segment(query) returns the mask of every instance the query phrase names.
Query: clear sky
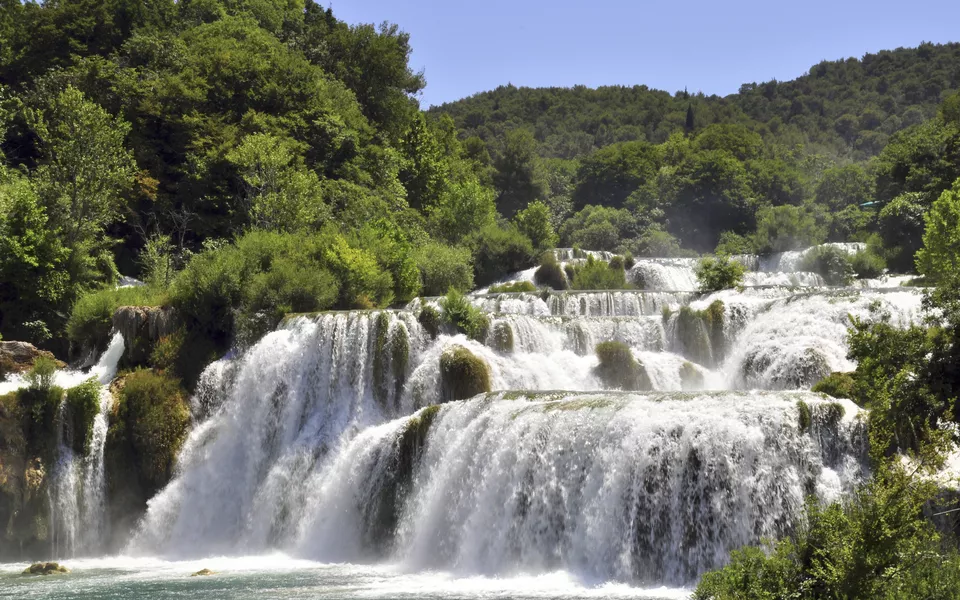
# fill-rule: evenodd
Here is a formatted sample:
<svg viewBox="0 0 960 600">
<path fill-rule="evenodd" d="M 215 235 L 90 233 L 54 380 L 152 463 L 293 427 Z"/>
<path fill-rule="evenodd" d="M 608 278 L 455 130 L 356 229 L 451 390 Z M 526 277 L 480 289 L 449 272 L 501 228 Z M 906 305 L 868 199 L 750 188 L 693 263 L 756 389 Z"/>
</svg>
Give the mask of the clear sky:
<svg viewBox="0 0 960 600">
<path fill-rule="evenodd" d="M 421 99 L 424 108 L 508 84 L 531 87 L 584 85 L 639 84 L 672 92 L 685 89 L 723 96 L 737 91 L 741 83 L 793 79 L 821 60 L 857 57 L 869 52 L 929 42 L 960 41 L 960 0 L 578 0 L 317 0 L 332 7 L 337 17 L 350 23 L 394 22 L 410 34 L 413 48 L 412 67 L 424 69 L 428 85 Z"/>
</svg>

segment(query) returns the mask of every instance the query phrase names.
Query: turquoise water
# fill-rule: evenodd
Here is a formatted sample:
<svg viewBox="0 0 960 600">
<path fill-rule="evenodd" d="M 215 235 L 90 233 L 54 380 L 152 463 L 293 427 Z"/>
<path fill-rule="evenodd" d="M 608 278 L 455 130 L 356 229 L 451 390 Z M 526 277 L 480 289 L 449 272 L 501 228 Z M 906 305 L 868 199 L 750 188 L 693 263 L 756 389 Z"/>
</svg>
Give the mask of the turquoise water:
<svg viewBox="0 0 960 600">
<path fill-rule="evenodd" d="M 273 555 L 247 558 L 219 558 L 182 562 L 121 557 L 84 560 L 65 560 L 61 563 L 72 570 L 71 574 L 42 577 L 20 575 L 27 564 L 0 564 L 0 598 L 43 599 L 218 598 L 269 600 L 297 598 L 390 600 L 435 599 L 582 599 L 593 598 L 661 600 L 680 600 L 688 597 L 690 590 L 665 588 L 645 589 L 612 583 L 590 584 L 563 572 L 541 575 L 504 578 L 460 577 L 447 573 L 405 573 L 397 567 L 321 564 Z M 215 571 L 216 575 L 205 577 L 190 577 L 191 573 L 205 568 Z"/>
</svg>

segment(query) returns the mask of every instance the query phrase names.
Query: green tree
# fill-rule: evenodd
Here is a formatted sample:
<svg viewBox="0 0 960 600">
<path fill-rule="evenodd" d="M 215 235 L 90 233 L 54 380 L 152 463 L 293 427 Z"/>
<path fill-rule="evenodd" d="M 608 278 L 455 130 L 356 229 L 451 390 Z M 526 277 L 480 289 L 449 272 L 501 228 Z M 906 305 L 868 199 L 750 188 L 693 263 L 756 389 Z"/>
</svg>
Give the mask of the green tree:
<svg viewBox="0 0 960 600">
<path fill-rule="evenodd" d="M 52 99 L 44 111 L 30 112 L 30 121 L 40 141 L 42 161 L 35 174 L 38 191 L 56 227 L 63 233 L 65 245 L 75 249 L 79 244 L 96 240 L 103 235 L 106 227 L 119 219 L 125 207 L 125 195 L 133 185 L 135 162 L 123 143 L 130 129 L 130 124 L 113 117 L 100 107 L 89 101 L 75 88 L 69 87 Z"/>
<path fill-rule="evenodd" d="M 573 197 L 575 210 L 579 210 L 588 204 L 601 205 L 619 209 L 633 192 L 648 182 L 652 183 L 658 172 L 662 161 L 660 148 L 647 143 L 638 141 L 611 145 L 599 150 L 583 161 L 577 175 L 577 182 Z"/>
<path fill-rule="evenodd" d="M 532 133 L 525 129 L 515 129 L 506 135 L 503 149 L 494 163 L 495 168 L 494 183 L 498 193 L 497 200 L 497 208 L 504 217 L 510 218 L 535 200 L 546 197 L 547 189 L 546 178 L 540 158 L 537 153 L 537 144 Z"/>
<path fill-rule="evenodd" d="M 494 192 L 474 179 L 449 185 L 440 200 L 426 209 L 428 228 L 435 237 L 446 241 L 451 244 L 459 244 L 472 234 L 494 223 L 496 219 Z"/>
<path fill-rule="evenodd" d="M 852 205 L 860 205 L 872 200 L 874 196 L 874 183 L 860 165 L 849 165 L 842 167 L 833 167 L 825 171 L 816 190 L 816 201 L 820 204 L 828 207 L 832 210 L 838 211 Z"/>
<path fill-rule="evenodd" d="M 514 220 L 519 230 L 531 240 L 534 250 L 541 251 L 554 248 L 559 239 L 551 224 L 551 213 L 547 205 L 539 201 L 534 201 L 516 215 Z"/>
<path fill-rule="evenodd" d="M 923 236 L 923 247 L 916 253 L 916 267 L 918 272 L 935 281 L 943 274 L 956 272 L 960 266 L 960 179 L 958 179 L 951 190 L 945 191 L 924 216 L 925 228 Z"/>
<path fill-rule="evenodd" d="M 802 248 L 822 243 L 826 237 L 825 230 L 805 207 L 790 206 L 762 207 L 757 214 L 757 228 L 754 237 L 754 244 L 760 253 L 780 252 Z"/>
</svg>

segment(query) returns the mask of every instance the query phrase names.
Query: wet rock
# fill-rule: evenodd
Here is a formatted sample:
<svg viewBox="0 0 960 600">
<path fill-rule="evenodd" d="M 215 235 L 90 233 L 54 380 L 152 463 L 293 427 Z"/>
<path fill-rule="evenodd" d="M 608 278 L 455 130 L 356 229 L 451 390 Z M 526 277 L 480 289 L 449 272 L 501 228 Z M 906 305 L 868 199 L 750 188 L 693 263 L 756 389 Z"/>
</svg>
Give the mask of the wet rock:
<svg viewBox="0 0 960 600">
<path fill-rule="evenodd" d="M 0 380 L 10 374 L 26 372 L 30 370 L 38 358 L 45 357 L 55 360 L 53 354 L 47 351 L 40 350 L 28 342 L 12 341 L 0 341 Z M 58 367 L 63 368 L 65 364 L 57 360 Z"/>
<path fill-rule="evenodd" d="M 40 563 L 35 563 L 23 571 L 23 575 L 42 575 L 65 574 L 70 572 L 69 569 L 55 562 L 42 562 Z"/>
<path fill-rule="evenodd" d="M 206 576 L 211 576 L 216 574 L 215 572 L 209 569 L 205 568 L 203 569 L 192 574 L 191 573 L 191 577 Z"/>
<path fill-rule="evenodd" d="M 133 306 L 128 306 L 117 308 L 112 318 L 112 325 L 115 330 L 121 333 L 124 339 L 125 349 L 123 360 L 126 365 L 136 365 L 145 363 L 156 343 L 162 338 L 174 334 L 179 326 L 179 321 L 173 308 Z"/>
</svg>

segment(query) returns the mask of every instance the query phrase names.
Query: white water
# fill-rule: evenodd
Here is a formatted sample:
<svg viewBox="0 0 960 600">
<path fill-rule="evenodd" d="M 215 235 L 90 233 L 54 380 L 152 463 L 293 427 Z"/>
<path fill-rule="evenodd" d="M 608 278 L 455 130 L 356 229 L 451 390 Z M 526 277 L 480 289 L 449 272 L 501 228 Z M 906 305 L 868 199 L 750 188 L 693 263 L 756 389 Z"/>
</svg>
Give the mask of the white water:
<svg viewBox="0 0 960 600">
<path fill-rule="evenodd" d="M 57 418 L 59 443 L 49 491 L 52 555 L 59 558 L 100 553 L 107 533 L 106 505 L 105 501 L 106 485 L 104 461 L 104 449 L 108 426 L 108 414 L 112 404 L 112 397 L 107 387 L 115 375 L 124 350 L 123 336 L 115 332 L 108 347 L 95 366 L 85 373 L 74 371 L 58 372 L 54 382 L 67 389 L 94 377 L 101 386 L 98 414 L 94 418 L 92 430 L 85 454 L 75 455 L 73 448 L 73 432 L 65 425 L 62 404 Z"/>
</svg>

